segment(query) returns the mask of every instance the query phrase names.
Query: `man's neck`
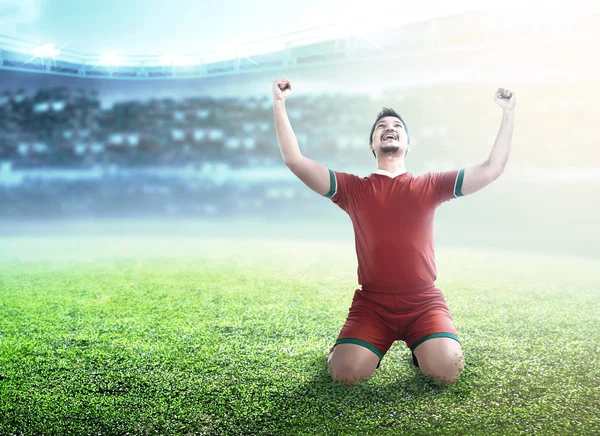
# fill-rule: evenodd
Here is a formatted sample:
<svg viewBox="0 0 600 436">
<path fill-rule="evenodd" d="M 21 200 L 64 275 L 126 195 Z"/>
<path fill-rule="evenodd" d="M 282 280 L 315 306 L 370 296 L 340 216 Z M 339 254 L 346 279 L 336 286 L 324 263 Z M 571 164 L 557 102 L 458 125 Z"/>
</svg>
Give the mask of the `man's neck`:
<svg viewBox="0 0 600 436">
<path fill-rule="evenodd" d="M 407 173 L 407 171 L 405 170 L 400 170 L 393 173 L 379 168 L 374 171 L 375 174 L 380 174 L 385 175 L 390 177 L 394 177 Z"/>
<path fill-rule="evenodd" d="M 379 169 L 392 173 L 406 172 L 406 168 L 404 166 L 404 162 L 378 162 L 378 168 L 376 169 Z"/>
</svg>

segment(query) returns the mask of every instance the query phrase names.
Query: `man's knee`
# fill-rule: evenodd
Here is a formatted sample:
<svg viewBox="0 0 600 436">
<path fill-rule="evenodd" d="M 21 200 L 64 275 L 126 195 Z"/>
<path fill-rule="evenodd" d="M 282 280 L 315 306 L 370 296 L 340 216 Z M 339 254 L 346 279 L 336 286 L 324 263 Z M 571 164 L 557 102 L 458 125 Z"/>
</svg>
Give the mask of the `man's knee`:
<svg viewBox="0 0 600 436">
<path fill-rule="evenodd" d="M 336 346 L 331 348 L 328 360 L 328 371 L 333 379 L 347 386 L 351 386 L 368 379 L 372 376 L 380 360 L 379 356 L 371 350 L 360 345 L 348 343 L 343 343 Z"/>
<path fill-rule="evenodd" d="M 431 378 L 439 385 L 445 386 L 453 384 L 459 379 L 461 374 L 464 369 L 464 359 L 462 354 L 457 353 L 440 360 L 434 364 L 424 368 L 421 366 L 421 370 L 424 375 Z"/>
<path fill-rule="evenodd" d="M 328 366 L 328 371 L 334 380 L 345 386 L 350 387 L 355 385 L 363 381 L 370 379 L 373 373 L 348 362 L 342 362 L 332 365 L 330 362 Z"/>
</svg>

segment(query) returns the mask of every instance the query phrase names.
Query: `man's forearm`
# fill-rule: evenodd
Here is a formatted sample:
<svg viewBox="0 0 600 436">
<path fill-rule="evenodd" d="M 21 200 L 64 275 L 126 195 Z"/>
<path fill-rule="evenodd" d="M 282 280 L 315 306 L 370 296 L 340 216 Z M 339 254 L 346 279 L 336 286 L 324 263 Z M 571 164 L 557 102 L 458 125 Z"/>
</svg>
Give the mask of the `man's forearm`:
<svg viewBox="0 0 600 436">
<path fill-rule="evenodd" d="M 491 166 L 499 173 L 503 172 L 507 164 L 510 152 L 512 139 L 514 120 L 514 110 L 507 110 L 506 108 L 503 112 L 502 122 L 497 136 L 487 162 Z"/>
<path fill-rule="evenodd" d="M 285 108 L 284 100 L 279 100 L 273 99 L 274 110 L 275 126 L 278 141 L 282 156 L 286 165 L 302 157 L 301 151 L 300 150 Z"/>
</svg>

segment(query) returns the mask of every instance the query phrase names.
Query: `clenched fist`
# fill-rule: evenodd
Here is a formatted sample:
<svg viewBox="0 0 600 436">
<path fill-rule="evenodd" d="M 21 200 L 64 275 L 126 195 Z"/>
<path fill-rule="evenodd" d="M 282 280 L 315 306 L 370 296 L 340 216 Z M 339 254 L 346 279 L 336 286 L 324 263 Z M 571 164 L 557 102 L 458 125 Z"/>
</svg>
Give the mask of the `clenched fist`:
<svg viewBox="0 0 600 436">
<path fill-rule="evenodd" d="M 516 102 L 516 96 L 513 90 L 503 88 L 499 88 L 495 95 L 495 100 L 498 105 L 504 109 L 509 110 L 513 110 L 515 106 Z"/>
<path fill-rule="evenodd" d="M 284 100 L 290 95 L 292 87 L 290 81 L 287 79 L 283 79 L 279 80 L 274 80 L 272 85 L 273 97 L 274 100 Z"/>
</svg>

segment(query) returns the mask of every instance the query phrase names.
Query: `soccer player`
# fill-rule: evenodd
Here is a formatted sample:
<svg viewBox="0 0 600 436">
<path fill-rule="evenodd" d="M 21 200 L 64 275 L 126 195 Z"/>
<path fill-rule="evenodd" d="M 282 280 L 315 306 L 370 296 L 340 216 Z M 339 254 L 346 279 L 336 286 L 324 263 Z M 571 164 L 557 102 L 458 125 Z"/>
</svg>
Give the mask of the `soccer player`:
<svg viewBox="0 0 600 436">
<path fill-rule="evenodd" d="M 328 198 L 348 214 L 353 224 L 358 264 L 358 281 L 362 288 L 355 290 L 348 316 L 328 357 L 328 370 L 333 379 L 345 386 L 350 386 L 370 378 L 393 342 L 403 340 L 412 353 L 412 360 L 422 373 L 440 385 L 455 383 L 464 367 L 464 360 L 458 335 L 442 292 L 434 284 L 436 277 L 433 230 L 435 209 L 446 201 L 473 193 L 488 185 L 503 173 L 510 153 L 516 95 L 512 90 L 499 88 L 495 95 L 495 101 L 504 110 L 498 134 L 488 159 L 480 164 L 450 171 L 430 172 L 416 177 L 405 169 L 405 160 L 410 147 L 408 129 L 401 116 L 392 109 L 384 108 L 377 116 L 370 133 L 369 148 L 377 160 L 377 169 L 367 177 L 332 170 L 302 155 L 285 109 L 285 101 L 293 89 L 289 79 L 273 80 L 272 87 L 275 124 L 278 141 L 285 164 L 300 180 L 315 192 Z"/>
</svg>

